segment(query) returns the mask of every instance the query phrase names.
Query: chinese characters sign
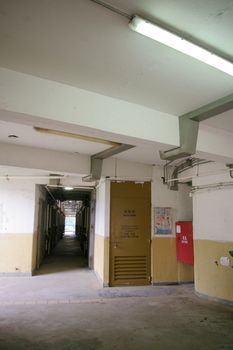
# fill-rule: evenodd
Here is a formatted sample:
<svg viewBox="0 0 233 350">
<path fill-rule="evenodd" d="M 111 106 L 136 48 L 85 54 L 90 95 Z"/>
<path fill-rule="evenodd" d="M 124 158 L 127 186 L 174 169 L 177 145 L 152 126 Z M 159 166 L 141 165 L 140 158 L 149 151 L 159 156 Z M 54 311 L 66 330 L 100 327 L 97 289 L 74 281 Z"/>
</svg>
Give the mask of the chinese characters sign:
<svg viewBox="0 0 233 350">
<path fill-rule="evenodd" d="M 136 209 L 131 209 L 124 209 L 122 214 L 123 214 L 124 219 L 125 219 L 123 224 L 121 224 L 121 238 L 139 238 L 139 226 L 137 220 Z"/>
</svg>

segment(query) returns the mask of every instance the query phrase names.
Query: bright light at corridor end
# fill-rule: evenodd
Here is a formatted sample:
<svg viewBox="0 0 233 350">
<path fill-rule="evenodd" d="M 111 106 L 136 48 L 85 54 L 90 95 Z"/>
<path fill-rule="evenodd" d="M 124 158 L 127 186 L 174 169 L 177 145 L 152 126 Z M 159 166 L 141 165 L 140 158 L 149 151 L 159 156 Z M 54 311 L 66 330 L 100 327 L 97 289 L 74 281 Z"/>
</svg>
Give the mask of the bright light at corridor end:
<svg viewBox="0 0 233 350">
<path fill-rule="evenodd" d="M 232 76 L 233 76 L 233 63 L 230 62 L 212 53 L 201 47 L 186 40 L 181 37 L 166 30 L 138 16 L 134 16 L 129 23 L 129 27 L 134 31 L 144 35 L 154 40 L 172 48 L 205 63 L 211 66 Z"/>
</svg>

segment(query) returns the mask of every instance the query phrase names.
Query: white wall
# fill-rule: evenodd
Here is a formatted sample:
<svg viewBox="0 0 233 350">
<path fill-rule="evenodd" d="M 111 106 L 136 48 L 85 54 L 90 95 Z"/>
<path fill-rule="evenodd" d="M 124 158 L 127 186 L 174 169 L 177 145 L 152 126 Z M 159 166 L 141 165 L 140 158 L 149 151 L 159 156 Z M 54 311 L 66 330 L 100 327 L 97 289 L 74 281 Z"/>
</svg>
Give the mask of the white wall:
<svg viewBox="0 0 233 350">
<path fill-rule="evenodd" d="M 126 179 L 134 179 L 134 178 L 151 180 L 152 178 L 152 166 L 139 163 L 135 162 L 132 162 L 120 159 L 114 158 L 110 157 L 112 158 L 105 159 L 103 163 L 103 167 L 102 172 L 103 176 L 117 177 L 120 178 L 128 180 Z"/>
<path fill-rule="evenodd" d="M 175 222 L 180 220 L 181 221 L 192 221 L 192 199 L 189 195 L 190 189 L 187 185 L 181 184 L 179 186 L 179 190 L 175 191 L 168 189 L 167 185 L 163 183 L 161 178 L 163 175 L 163 168 L 160 166 L 154 166 L 153 169 L 152 197 L 152 207 L 172 207 L 173 227 L 173 236 L 175 233 Z"/>
<path fill-rule="evenodd" d="M 194 239 L 202 239 L 222 241 L 233 241 L 233 189 L 223 190 L 218 190 L 202 193 L 197 193 L 193 196 L 194 216 Z"/>
<path fill-rule="evenodd" d="M 110 182 L 107 180 L 102 180 L 99 184 L 96 189 L 96 203 L 95 224 L 95 234 L 97 234 L 101 236 L 109 237 L 110 214 Z"/>
<path fill-rule="evenodd" d="M 194 239 L 202 239 L 220 241 L 233 241 L 233 187 L 225 188 L 218 187 L 214 188 L 208 187 L 208 185 L 221 184 L 232 181 L 233 186 L 233 180 L 228 173 L 221 175 L 214 175 L 196 178 L 194 182 L 195 186 L 207 186 L 206 188 L 198 190 L 193 194 L 194 227 Z"/>
<path fill-rule="evenodd" d="M 193 168 L 186 172 L 182 173 L 182 177 L 188 176 L 192 177 L 192 184 L 194 187 L 194 191 L 192 195 L 193 201 L 193 217 L 194 239 L 205 240 L 228 241 L 233 241 L 233 179 L 230 177 L 229 168 L 223 163 L 214 162 L 201 165 Z M 232 187 L 223 187 L 225 183 L 229 184 L 232 181 Z"/>
<path fill-rule="evenodd" d="M 33 233 L 34 223 L 35 190 L 35 185 L 33 181 L 27 180 L 0 180 L 0 233 L 10 233 L 14 234 L 21 233 Z"/>
</svg>

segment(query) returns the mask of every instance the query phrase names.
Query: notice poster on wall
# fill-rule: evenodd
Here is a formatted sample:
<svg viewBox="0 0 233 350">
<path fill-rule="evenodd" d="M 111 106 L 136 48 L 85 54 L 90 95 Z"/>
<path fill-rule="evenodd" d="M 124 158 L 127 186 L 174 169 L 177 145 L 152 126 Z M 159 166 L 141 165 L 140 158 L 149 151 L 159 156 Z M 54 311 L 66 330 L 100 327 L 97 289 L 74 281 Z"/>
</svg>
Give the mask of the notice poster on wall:
<svg viewBox="0 0 233 350">
<path fill-rule="evenodd" d="M 154 234 L 163 235 L 172 234 L 172 208 L 168 207 L 155 207 L 154 210 Z"/>
</svg>

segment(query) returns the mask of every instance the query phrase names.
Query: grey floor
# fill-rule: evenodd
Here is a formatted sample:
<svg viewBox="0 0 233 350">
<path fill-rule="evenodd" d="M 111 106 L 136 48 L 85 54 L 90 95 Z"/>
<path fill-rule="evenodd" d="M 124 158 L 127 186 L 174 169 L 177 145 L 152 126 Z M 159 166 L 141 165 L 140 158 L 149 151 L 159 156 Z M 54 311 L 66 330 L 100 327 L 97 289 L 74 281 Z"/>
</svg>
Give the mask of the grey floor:
<svg viewBox="0 0 233 350">
<path fill-rule="evenodd" d="M 46 259 L 35 277 L 0 277 L 0 350 L 15 349 L 19 350 L 36 349 L 78 349 L 82 350 L 115 349 L 143 349 L 216 350 L 224 349 L 233 350 L 233 311 L 231 307 L 201 299 L 195 295 L 192 285 L 169 286 L 159 286 L 112 288 L 101 288 L 93 272 L 86 267 L 86 261 L 81 255 L 78 243 L 74 238 L 68 237 L 59 243 L 51 257 Z"/>
</svg>

